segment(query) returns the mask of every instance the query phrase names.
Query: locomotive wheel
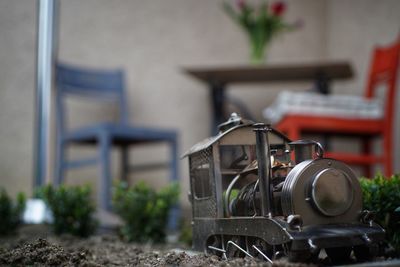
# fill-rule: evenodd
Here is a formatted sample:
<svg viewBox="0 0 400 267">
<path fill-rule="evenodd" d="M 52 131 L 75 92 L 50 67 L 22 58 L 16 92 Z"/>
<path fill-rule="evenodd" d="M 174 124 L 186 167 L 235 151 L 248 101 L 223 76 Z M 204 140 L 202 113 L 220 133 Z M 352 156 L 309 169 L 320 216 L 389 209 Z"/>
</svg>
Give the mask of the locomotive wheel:
<svg viewBox="0 0 400 267">
<path fill-rule="evenodd" d="M 358 262 L 359 261 L 360 262 L 369 261 L 376 257 L 379 253 L 379 245 L 374 245 L 368 246 L 364 245 L 354 246 L 354 254 Z"/>
<path fill-rule="evenodd" d="M 226 250 L 226 254 L 227 258 L 243 258 L 247 255 L 246 254 L 235 246 L 231 244 L 228 244 L 228 241 L 232 241 L 233 242 L 237 245 L 241 247 L 242 249 L 246 250 L 246 244 L 245 239 L 244 237 L 236 236 L 231 236 L 230 238 L 226 238 L 227 241 L 225 245 Z"/>
<path fill-rule="evenodd" d="M 348 262 L 350 260 L 350 256 L 352 249 L 351 247 L 336 247 L 332 248 L 327 248 L 325 249 L 326 253 L 330 259 L 333 264 L 339 264 Z"/>
<path fill-rule="evenodd" d="M 215 255 L 219 257 L 222 257 L 223 253 L 224 252 L 213 249 L 209 248 L 209 246 L 211 246 L 219 249 L 223 249 L 222 244 L 222 236 L 218 235 L 214 235 L 210 237 L 209 237 L 206 243 L 206 255 Z"/>
<path fill-rule="evenodd" d="M 247 250 L 250 254 L 256 258 L 263 260 L 265 260 L 264 256 L 257 250 L 259 250 L 264 254 L 272 261 L 274 257 L 274 251 L 273 247 L 263 240 L 259 238 L 248 238 L 247 241 Z M 256 250 L 253 246 L 253 245 L 258 248 Z"/>
</svg>

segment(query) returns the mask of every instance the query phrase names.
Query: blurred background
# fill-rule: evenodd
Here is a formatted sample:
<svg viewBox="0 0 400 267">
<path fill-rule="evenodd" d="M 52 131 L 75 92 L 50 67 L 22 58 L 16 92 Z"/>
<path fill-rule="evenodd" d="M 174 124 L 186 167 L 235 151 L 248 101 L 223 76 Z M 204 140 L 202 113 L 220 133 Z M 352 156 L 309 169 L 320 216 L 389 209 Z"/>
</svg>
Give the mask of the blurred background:
<svg viewBox="0 0 400 267">
<path fill-rule="evenodd" d="M 79 66 L 99 68 L 122 68 L 125 72 L 130 124 L 136 125 L 175 129 L 179 134 L 179 156 L 196 143 L 210 135 L 212 108 L 208 86 L 183 72 L 185 68 L 195 67 L 249 65 L 248 40 L 243 32 L 224 12 L 221 1 L 211 0 L 153 0 L 149 1 L 131 0 L 68 0 L 59 3 L 58 60 Z M 394 0 L 294 0 L 286 1 L 287 9 L 285 20 L 294 22 L 301 20 L 302 27 L 274 39 L 267 51 L 266 64 L 318 62 L 328 60 L 344 60 L 350 63 L 355 73 L 351 79 L 332 82 L 332 94 L 364 95 L 371 55 L 374 46 L 392 43 L 398 36 L 400 28 L 400 1 Z M 13 195 L 20 190 L 30 194 L 33 188 L 35 117 L 35 105 L 37 9 L 37 0 L 0 1 L 0 185 Z M 262 110 L 272 104 L 281 90 L 303 91 L 310 88 L 311 82 L 281 83 L 250 85 L 232 85 L 228 93 L 243 101 L 257 120 L 264 121 Z M 103 104 L 99 105 L 74 101 L 72 105 L 71 124 L 77 126 L 115 116 L 115 108 Z M 132 164 L 139 164 L 150 161 L 161 161 L 168 157 L 168 146 L 150 145 L 130 150 Z M 66 179 L 67 184 L 97 183 L 98 169 L 93 166 L 68 172 Z M 162 186 L 168 182 L 168 170 L 155 170 L 148 172 L 134 172 L 129 177 L 129 181 L 145 180 L 155 186 Z M 186 210 L 189 206 L 186 195 L 189 188 L 188 162 L 186 158 L 178 163 L 182 188 L 181 202 Z M 53 176 L 55 160 L 55 117 L 51 116 L 52 127 L 48 180 Z M 394 172 L 400 172 L 400 138 L 395 138 Z M 120 156 L 115 150 L 112 155 L 112 177 L 117 179 Z M 97 151 L 93 148 L 73 148 L 69 155 L 89 155 Z M 352 148 L 352 143 L 345 140 L 333 140 L 332 146 Z M 397 115 L 395 137 L 399 135 L 400 123 Z"/>
</svg>

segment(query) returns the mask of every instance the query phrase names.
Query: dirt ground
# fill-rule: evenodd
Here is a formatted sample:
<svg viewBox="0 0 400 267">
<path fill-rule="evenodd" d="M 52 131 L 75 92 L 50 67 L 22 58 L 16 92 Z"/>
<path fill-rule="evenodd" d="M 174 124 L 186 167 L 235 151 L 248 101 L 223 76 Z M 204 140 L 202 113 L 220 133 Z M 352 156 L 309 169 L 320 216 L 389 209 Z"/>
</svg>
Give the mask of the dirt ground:
<svg viewBox="0 0 400 267">
<path fill-rule="evenodd" d="M 316 266 L 310 264 L 290 263 L 286 261 L 276 261 L 272 264 L 257 259 L 243 258 L 224 260 L 216 256 L 206 256 L 202 253 L 193 252 L 187 247 L 177 244 L 156 245 L 146 244 L 135 244 L 122 242 L 114 232 L 109 230 L 97 235 L 85 239 L 74 237 L 69 235 L 55 236 L 46 225 L 33 225 L 31 226 L 25 226 L 20 229 L 17 235 L 6 237 L 0 237 L 0 266 L 110 266 L 196 266 L 227 267 L 252 266 L 297 267 Z M 388 266 L 400 266 L 400 260 L 388 265 L 389 262 L 375 262 L 373 266 L 377 267 L 384 263 Z M 330 265 L 329 259 L 321 259 L 318 265 L 323 266 Z"/>
<path fill-rule="evenodd" d="M 195 252 L 180 244 L 153 245 L 149 244 L 135 244 L 122 242 L 114 231 L 108 230 L 101 233 L 85 239 L 67 235 L 55 236 L 47 225 L 31 225 L 21 227 L 16 235 L 5 237 L 0 237 L 0 267 L 3 266 L 205 266 L 218 267 L 255 266 L 297 267 L 316 266 L 313 265 L 290 263 L 286 261 L 276 261 L 272 264 L 257 259 L 243 258 L 224 260 L 216 256 L 207 257 L 202 253 Z M 380 266 L 384 263 L 387 266 L 400 266 L 400 259 L 390 258 L 386 259 L 382 257 L 375 262 L 367 266 Z M 320 259 L 318 266 L 327 266 L 331 265 L 329 259 Z"/>
<path fill-rule="evenodd" d="M 47 241 L 43 239 L 38 239 L 31 242 L 27 242 L 12 249 L 0 251 L 0 263 L 5 266 L 11 265 L 22 266 L 121 266 L 271 266 L 267 263 L 250 259 L 238 259 L 226 261 L 222 261 L 217 257 L 207 257 L 201 254 L 195 255 L 189 255 L 184 252 L 162 251 L 144 249 L 133 245 L 122 243 L 118 241 L 101 238 L 95 239 L 90 239 L 86 241 L 75 242 L 69 246 L 59 245 Z M 298 264 L 290 264 L 282 262 L 274 264 L 272 266 L 305 266 Z"/>
<path fill-rule="evenodd" d="M 268 263 L 254 259 L 246 258 L 242 259 L 222 260 L 216 256 L 208 257 L 201 253 L 194 253 L 187 249 L 176 245 L 157 246 L 133 244 L 128 244 L 119 240 L 117 236 L 110 233 L 106 234 L 93 236 L 87 239 L 82 239 L 66 235 L 58 237 L 54 236 L 46 226 L 25 226 L 19 232 L 17 236 L 9 237 L 0 239 L 0 266 L 102 266 L 227 266 L 271 266 Z M 300 267 L 312 265 L 296 264 L 284 262 L 276 262 L 272 266 L 280 266 Z"/>
</svg>

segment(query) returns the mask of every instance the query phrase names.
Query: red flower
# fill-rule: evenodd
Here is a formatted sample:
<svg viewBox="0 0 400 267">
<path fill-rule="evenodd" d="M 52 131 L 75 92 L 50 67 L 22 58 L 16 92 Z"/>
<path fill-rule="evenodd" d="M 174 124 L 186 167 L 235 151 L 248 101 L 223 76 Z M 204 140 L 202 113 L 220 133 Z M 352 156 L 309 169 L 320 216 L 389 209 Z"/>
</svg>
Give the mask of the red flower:
<svg viewBox="0 0 400 267">
<path fill-rule="evenodd" d="M 238 7 L 240 8 L 238 9 L 242 9 L 240 10 L 244 9 L 245 5 L 246 5 L 245 0 L 237 0 L 237 2 L 236 2 Z"/>
<path fill-rule="evenodd" d="M 280 16 L 285 12 L 286 8 L 286 4 L 282 1 L 277 1 L 279 2 L 274 2 L 271 7 L 272 13 L 272 14 L 276 16 Z"/>
</svg>

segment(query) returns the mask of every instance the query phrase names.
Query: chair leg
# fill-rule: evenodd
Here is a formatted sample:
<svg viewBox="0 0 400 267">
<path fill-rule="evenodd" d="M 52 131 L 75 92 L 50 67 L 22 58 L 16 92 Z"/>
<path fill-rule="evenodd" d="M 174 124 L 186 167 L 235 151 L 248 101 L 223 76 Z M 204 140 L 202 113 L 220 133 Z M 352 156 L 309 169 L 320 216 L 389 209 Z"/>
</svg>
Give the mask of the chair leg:
<svg viewBox="0 0 400 267">
<path fill-rule="evenodd" d="M 120 175 L 120 179 L 125 182 L 128 182 L 129 174 L 129 146 L 125 146 L 125 145 L 121 147 L 121 162 Z"/>
<path fill-rule="evenodd" d="M 370 155 L 372 150 L 372 142 L 371 138 L 367 137 L 366 136 L 363 140 L 362 138 L 362 150 L 363 154 L 368 155 Z M 370 165 L 365 165 L 363 166 L 364 172 L 365 177 L 369 178 L 373 178 L 372 175 L 372 166 Z"/>
<path fill-rule="evenodd" d="M 170 143 L 171 147 L 171 151 L 170 158 L 171 156 L 170 166 L 170 181 L 174 181 L 179 182 L 180 178 L 179 176 L 178 161 L 178 146 L 176 138 L 175 140 L 174 140 Z M 176 204 L 170 209 L 169 214 L 168 225 L 168 229 L 173 232 L 176 232 L 178 228 L 178 218 L 180 218 L 181 209 L 179 204 Z"/>
<path fill-rule="evenodd" d="M 176 140 L 173 140 L 171 143 L 171 150 L 170 155 L 171 159 L 170 164 L 170 180 L 173 181 L 178 181 L 180 180 L 178 166 L 178 145 Z"/>
<path fill-rule="evenodd" d="M 292 126 L 287 130 L 287 134 L 290 140 L 291 139 L 293 141 L 301 139 L 300 138 L 300 130 L 294 125 Z"/>
<path fill-rule="evenodd" d="M 64 168 L 65 162 L 65 147 L 62 141 L 60 140 L 58 140 L 56 146 L 56 152 L 55 173 L 54 184 L 57 186 L 61 185 L 64 181 L 65 167 Z"/>
<path fill-rule="evenodd" d="M 394 152 L 392 140 L 393 133 L 392 135 L 391 127 L 385 127 L 387 128 L 383 134 L 383 166 L 384 170 L 383 171 L 386 177 L 390 178 L 393 174 L 393 150 Z"/>
<path fill-rule="evenodd" d="M 98 187 L 97 202 L 100 208 L 104 210 L 110 210 L 111 208 L 111 149 L 111 141 L 109 135 L 105 134 L 100 136 L 99 145 L 99 155 L 100 169 L 99 167 L 100 173 L 100 179 Z"/>
</svg>

